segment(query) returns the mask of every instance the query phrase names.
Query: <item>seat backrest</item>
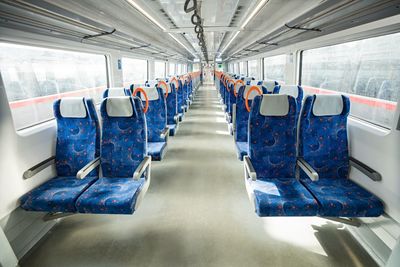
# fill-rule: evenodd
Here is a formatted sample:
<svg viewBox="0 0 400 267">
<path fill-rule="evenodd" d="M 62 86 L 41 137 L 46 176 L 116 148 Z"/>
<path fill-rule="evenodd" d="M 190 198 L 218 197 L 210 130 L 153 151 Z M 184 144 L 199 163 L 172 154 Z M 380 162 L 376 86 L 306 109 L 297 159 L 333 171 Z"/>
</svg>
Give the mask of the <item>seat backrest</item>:
<svg viewBox="0 0 400 267">
<path fill-rule="evenodd" d="M 101 152 L 101 166 L 104 177 L 132 177 L 135 170 L 147 154 L 147 131 L 146 122 L 141 101 L 139 98 L 126 96 L 124 97 L 110 97 L 103 100 L 100 109 L 103 123 L 102 127 Z"/>
<path fill-rule="evenodd" d="M 177 89 L 178 107 L 178 111 L 179 113 L 183 113 L 183 107 L 186 103 L 184 91 L 183 84 L 181 80 L 182 79 L 178 79 L 178 83 L 179 85 Z"/>
<path fill-rule="evenodd" d="M 54 114 L 57 122 L 56 159 L 56 168 L 58 176 L 76 176 L 77 172 L 92 160 L 99 156 L 100 142 L 100 134 L 99 123 L 94 104 L 92 100 L 81 97 L 67 97 L 55 101 L 53 106 L 54 110 Z M 97 169 L 88 174 L 90 176 L 97 176 L 98 173 Z"/>
<path fill-rule="evenodd" d="M 311 95 L 306 98 L 303 104 L 302 112 L 300 117 L 299 134 L 299 145 L 298 152 L 299 156 L 305 159 L 318 173 L 320 178 L 347 178 L 349 170 L 349 157 L 347 133 L 347 119 L 350 108 L 350 103 L 349 98 L 343 95 Z M 302 173 L 301 177 L 305 176 Z"/>
<path fill-rule="evenodd" d="M 264 86 L 267 92 L 268 93 L 272 94 L 276 94 L 278 92 L 278 88 L 276 86 L 279 84 L 276 81 L 268 80 L 262 82 L 263 88 Z"/>
<path fill-rule="evenodd" d="M 252 86 L 247 85 L 245 86 L 241 86 L 239 90 L 238 95 L 236 99 L 236 123 L 235 140 L 238 142 L 248 142 L 248 123 L 249 113 L 246 107 L 245 99 L 248 92 Z M 248 99 L 249 99 L 248 103 L 249 107 L 250 107 L 255 96 L 259 94 L 255 91 L 251 91 Z M 263 94 L 266 93 L 261 86 L 256 86 L 261 90 Z"/>
<path fill-rule="evenodd" d="M 139 88 L 143 88 L 147 86 L 144 84 L 131 84 L 129 88 L 130 88 L 131 93 L 132 93 L 136 90 L 135 89 Z"/>
<path fill-rule="evenodd" d="M 116 87 L 114 88 L 109 88 L 105 90 L 103 94 L 103 98 L 111 97 L 124 96 L 130 96 L 131 94 L 130 90 L 123 87 Z"/>
<path fill-rule="evenodd" d="M 249 156 L 259 179 L 268 178 L 295 178 L 296 160 L 296 124 L 298 113 L 296 106 L 296 101 L 292 96 L 284 95 L 279 95 L 265 94 L 254 98 L 249 118 Z"/>
<path fill-rule="evenodd" d="M 244 78 L 244 82 L 246 85 L 250 85 L 252 80 L 254 80 L 250 77 L 246 77 Z"/>
<path fill-rule="evenodd" d="M 298 111 L 300 111 L 303 97 L 303 90 L 301 86 L 295 85 L 278 85 L 279 91 L 278 93 L 280 94 L 284 94 L 289 95 L 295 98 L 297 103 L 297 107 Z"/>
<path fill-rule="evenodd" d="M 174 83 L 165 83 L 167 84 L 168 96 L 166 97 L 167 115 L 167 124 L 176 124 L 175 117 L 178 114 L 177 95 Z M 163 90 L 162 91 L 165 95 L 165 90 Z M 162 88 L 164 87 L 162 86 L 161 86 Z"/>
<path fill-rule="evenodd" d="M 165 141 L 165 138 L 161 138 L 161 133 L 167 125 L 167 110 L 165 96 L 161 88 L 153 87 L 144 87 L 143 89 L 148 97 L 149 105 L 148 109 L 145 115 L 147 124 L 148 132 L 148 142 L 158 142 Z M 145 96 L 139 92 L 139 97 L 141 98 L 143 106 L 146 104 L 145 100 Z"/>
</svg>

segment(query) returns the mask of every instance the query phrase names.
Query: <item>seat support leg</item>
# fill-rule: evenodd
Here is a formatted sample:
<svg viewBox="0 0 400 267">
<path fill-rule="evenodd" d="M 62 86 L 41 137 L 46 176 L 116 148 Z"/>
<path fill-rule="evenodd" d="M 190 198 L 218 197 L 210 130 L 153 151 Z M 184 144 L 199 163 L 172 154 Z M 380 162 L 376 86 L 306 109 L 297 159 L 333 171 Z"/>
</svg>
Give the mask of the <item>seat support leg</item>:
<svg viewBox="0 0 400 267">
<path fill-rule="evenodd" d="M 361 225 L 360 221 L 355 218 L 351 218 L 335 217 L 320 217 L 322 218 L 346 224 L 357 227 L 360 227 Z"/>
<path fill-rule="evenodd" d="M 56 212 L 54 213 L 48 213 L 43 217 L 43 221 L 49 221 L 65 217 L 75 215 L 74 213 L 68 213 Z"/>
</svg>

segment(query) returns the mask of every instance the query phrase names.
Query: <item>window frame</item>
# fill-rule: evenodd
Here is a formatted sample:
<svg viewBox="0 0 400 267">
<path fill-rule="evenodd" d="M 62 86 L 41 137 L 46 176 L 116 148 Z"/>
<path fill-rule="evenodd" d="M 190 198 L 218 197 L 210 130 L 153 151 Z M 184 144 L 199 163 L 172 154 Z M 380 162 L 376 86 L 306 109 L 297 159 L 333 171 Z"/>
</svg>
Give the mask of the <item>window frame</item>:
<svg viewBox="0 0 400 267">
<path fill-rule="evenodd" d="M 34 43 L 29 43 L 22 41 L 14 41 L 16 42 L 1 39 L 0 42 L 1 43 L 12 45 L 23 46 L 40 49 L 46 49 L 64 52 L 78 53 L 94 55 L 103 56 L 105 61 L 104 60 L 105 65 L 106 77 L 106 88 L 110 88 L 112 78 L 111 77 L 111 53 L 103 51 L 103 53 L 95 51 L 88 49 L 83 49 L 72 47 L 60 47 L 56 45 L 46 45 L 40 44 L 33 42 Z M 11 119 L 14 126 L 14 130 L 17 134 L 21 136 L 25 136 L 27 131 L 34 130 L 52 122 L 56 121 L 53 112 L 51 118 L 46 119 L 17 129 L 15 124 L 10 105 L 7 106 L 10 111 Z M 101 100 L 99 103 L 93 103 L 97 106 L 101 105 Z M 5 91 L 4 81 L 2 81 L 4 89 Z M 8 99 L 6 91 L 7 102 L 10 103 Z"/>
</svg>

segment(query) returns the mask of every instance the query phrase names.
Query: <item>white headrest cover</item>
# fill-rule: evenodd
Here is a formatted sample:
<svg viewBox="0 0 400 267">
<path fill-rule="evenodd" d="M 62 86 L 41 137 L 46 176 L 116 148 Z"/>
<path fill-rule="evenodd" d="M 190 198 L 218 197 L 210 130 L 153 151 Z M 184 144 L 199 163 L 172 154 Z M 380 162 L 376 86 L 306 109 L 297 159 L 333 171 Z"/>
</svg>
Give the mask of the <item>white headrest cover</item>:
<svg viewBox="0 0 400 267">
<path fill-rule="evenodd" d="M 299 93 L 299 90 L 297 85 L 281 85 L 279 92 L 279 94 L 284 94 L 289 95 L 295 98 L 297 98 Z"/>
<path fill-rule="evenodd" d="M 156 87 L 145 87 L 143 88 L 147 95 L 149 101 L 155 100 L 159 99 L 159 95 Z M 142 101 L 145 101 L 146 99 L 144 95 L 142 93 L 141 96 Z"/>
<path fill-rule="evenodd" d="M 253 100 L 255 96 L 259 95 L 259 94 L 256 90 L 252 90 L 248 98 L 248 100 Z M 247 92 L 251 89 L 250 88 L 254 86 L 255 85 L 246 85 L 243 95 L 243 99 L 246 99 Z M 259 87 L 261 86 L 257 86 L 260 90 L 262 93 L 262 89 Z"/>
<path fill-rule="evenodd" d="M 313 114 L 316 116 L 329 116 L 338 115 L 342 113 L 343 109 L 343 100 L 341 95 L 316 95 L 316 96 L 313 107 Z"/>
<path fill-rule="evenodd" d="M 107 101 L 106 106 L 106 110 L 109 117 L 131 117 L 133 114 L 133 109 L 131 101 L 129 96 L 123 96 L 121 97 L 115 97 L 107 98 L 106 101 Z"/>
<path fill-rule="evenodd" d="M 159 81 L 152 80 L 150 81 L 149 81 L 146 83 L 150 86 L 148 87 L 154 87 L 158 82 Z"/>
<path fill-rule="evenodd" d="M 62 98 L 60 102 L 60 113 L 62 117 L 67 118 L 85 118 L 87 115 L 86 107 L 84 102 L 83 97 L 68 97 L 66 98 Z"/>
<path fill-rule="evenodd" d="M 245 79 L 244 77 L 244 82 L 247 83 L 247 82 L 252 80 L 252 78 L 250 77 L 246 77 Z"/>
<path fill-rule="evenodd" d="M 146 86 L 143 84 L 134 84 L 133 87 L 133 89 L 140 88 L 138 87 L 143 88 Z"/>
<path fill-rule="evenodd" d="M 262 85 L 266 88 L 268 92 L 273 92 L 273 90 L 275 86 L 275 82 L 273 81 L 263 81 Z"/>
<path fill-rule="evenodd" d="M 257 80 L 251 80 L 250 83 L 250 85 L 257 85 L 259 81 Z"/>
<path fill-rule="evenodd" d="M 108 91 L 108 97 L 127 96 L 125 94 L 125 89 L 122 87 L 118 87 L 114 88 L 109 88 Z"/>
<path fill-rule="evenodd" d="M 264 116 L 285 116 L 288 114 L 289 110 L 289 104 L 288 97 L 289 96 L 285 95 L 264 94 L 260 105 L 260 114 Z"/>
</svg>

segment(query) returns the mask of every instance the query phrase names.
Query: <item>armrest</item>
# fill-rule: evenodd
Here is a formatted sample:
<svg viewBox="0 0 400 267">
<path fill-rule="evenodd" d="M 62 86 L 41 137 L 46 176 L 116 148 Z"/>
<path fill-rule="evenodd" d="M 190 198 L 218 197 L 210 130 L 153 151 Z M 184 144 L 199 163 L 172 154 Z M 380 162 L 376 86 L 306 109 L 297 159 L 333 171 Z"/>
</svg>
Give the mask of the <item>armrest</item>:
<svg viewBox="0 0 400 267">
<path fill-rule="evenodd" d="M 319 176 L 317 172 L 303 159 L 301 158 L 297 160 L 297 164 L 307 175 L 312 181 L 317 181 L 319 180 Z"/>
<path fill-rule="evenodd" d="M 160 137 L 164 139 L 165 138 L 169 136 L 169 134 L 170 130 L 168 126 L 164 128 L 160 135 Z"/>
<path fill-rule="evenodd" d="M 52 156 L 47 159 L 35 165 L 23 173 L 23 177 L 24 179 L 28 179 L 32 177 L 38 173 L 51 165 L 55 164 L 55 156 Z"/>
<path fill-rule="evenodd" d="M 140 178 L 146 170 L 147 168 L 148 170 L 146 177 L 147 180 L 150 175 L 151 160 L 151 156 L 146 156 L 143 160 L 139 165 L 135 171 L 133 175 L 133 179 L 135 180 L 139 180 Z"/>
<path fill-rule="evenodd" d="M 381 181 L 382 179 L 382 178 L 381 174 L 376 171 L 368 166 L 362 162 L 352 157 L 350 157 L 350 165 L 356 168 L 364 174 L 374 181 Z"/>
<path fill-rule="evenodd" d="M 244 164 L 245 176 L 247 180 L 247 177 L 250 177 L 253 181 L 257 180 L 257 175 L 255 170 L 253 166 L 249 157 L 250 156 L 244 156 Z"/>
<path fill-rule="evenodd" d="M 179 115 L 175 115 L 174 117 L 174 121 L 176 122 L 177 125 L 179 122 Z"/>
<path fill-rule="evenodd" d="M 233 133 L 237 132 L 236 131 L 236 104 L 233 104 L 232 107 L 232 125 Z M 235 134 L 234 135 L 235 137 Z"/>
<path fill-rule="evenodd" d="M 76 176 L 76 178 L 81 179 L 85 178 L 86 176 L 98 166 L 99 166 L 100 162 L 100 157 L 97 157 L 86 165 L 80 170 L 78 172 Z"/>
</svg>

